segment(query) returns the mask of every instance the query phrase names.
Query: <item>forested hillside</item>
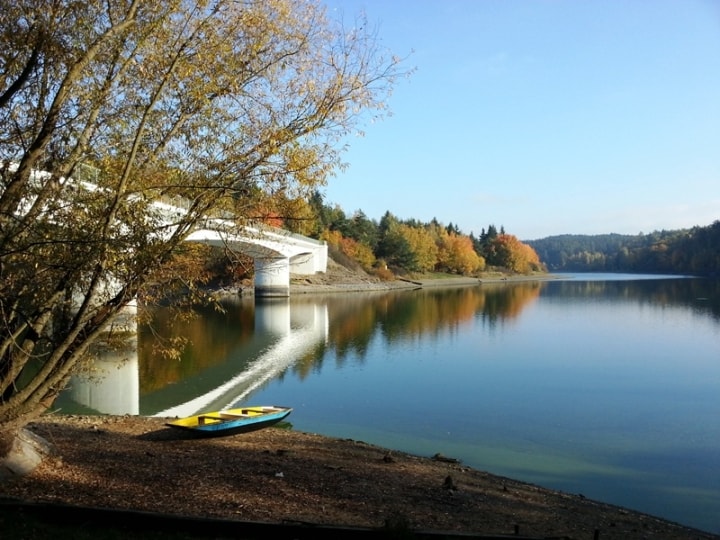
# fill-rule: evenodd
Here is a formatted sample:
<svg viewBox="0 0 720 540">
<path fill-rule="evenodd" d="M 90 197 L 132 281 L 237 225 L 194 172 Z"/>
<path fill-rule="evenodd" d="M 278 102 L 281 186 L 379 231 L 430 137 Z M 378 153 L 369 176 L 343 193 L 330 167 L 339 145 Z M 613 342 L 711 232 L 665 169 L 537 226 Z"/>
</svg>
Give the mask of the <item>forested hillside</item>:
<svg viewBox="0 0 720 540">
<path fill-rule="evenodd" d="M 528 244 L 492 224 L 478 236 L 465 233 L 452 223 L 445 224 L 436 219 L 424 223 L 414 218 L 402 219 L 387 211 L 379 221 L 371 219 L 360 209 L 348 215 L 340 206 L 326 203 L 321 193 L 317 191 L 308 199 L 284 199 L 276 197 L 257 206 L 257 218 L 276 226 L 283 227 L 297 233 L 326 241 L 332 249 L 357 262 L 365 269 L 381 277 L 391 279 L 396 274 L 436 272 L 463 275 L 474 275 L 489 270 L 525 274 L 545 270 L 537 254 Z"/>
<path fill-rule="evenodd" d="M 491 224 L 477 238 L 473 233 L 467 234 L 451 223 L 446 225 L 435 219 L 425 223 L 414 219 L 400 219 L 388 211 L 378 222 L 368 218 L 360 209 L 349 217 L 340 207 L 324 204 L 321 195 L 317 194 L 310 202 L 310 219 L 304 223 L 314 223 L 315 230 L 306 233 L 326 241 L 333 248 L 360 263 L 366 270 L 371 271 L 382 277 L 385 272 L 388 278 L 394 273 L 418 273 L 437 272 L 462 275 L 476 275 L 490 268 L 513 273 L 527 274 L 545 270 L 533 248 Z M 285 226 L 291 225 L 290 220 L 285 220 Z"/>
<path fill-rule="evenodd" d="M 560 235 L 527 242 L 537 253 L 541 260 L 550 271 L 605 272 L 632 272 L 707 275 L 720 275 L 720 221 L 716 221 L 710 226 L 672 231 L 661 231 L 648 234 L 630 235 L 609 234 L 603 235 Z"/>
</svg>

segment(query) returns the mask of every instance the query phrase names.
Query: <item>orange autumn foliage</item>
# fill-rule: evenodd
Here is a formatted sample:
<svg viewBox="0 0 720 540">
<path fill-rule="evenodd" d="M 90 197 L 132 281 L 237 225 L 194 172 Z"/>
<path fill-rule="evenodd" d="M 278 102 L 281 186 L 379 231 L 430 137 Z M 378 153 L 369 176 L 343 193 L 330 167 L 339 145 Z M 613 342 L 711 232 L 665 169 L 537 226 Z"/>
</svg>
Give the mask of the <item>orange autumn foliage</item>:
<svg viewBox="0 0 720 540">
<path fill-rule="evenodd" d="M 469 237 L 447 232 L 443 230 L 439 233 L 438 246 L 438 261 L 436 269 L 458 274 L 467 275 L 483 270 L 485 267 L 485 260 L 477 254 Z"/>
<path fill-rule="evenodd" d="M 499 264 L 514 272 L 527 274 L 541 269 L 541 263 L 539 257 L 533 248 L 517 239 L 514 235 L 506 234 L 500 234 L 493 241 L 495 251 Z"/>
<path fill-rule="evenodd" d="M 370 247 L 351 238 L 345 238 L 340 231 L 326 229 L 320 234 L 320 239 L 325 241 L 332 247 L 356 261 L 366 270 L 371 269 L 377 260 Z"/>
</svg>

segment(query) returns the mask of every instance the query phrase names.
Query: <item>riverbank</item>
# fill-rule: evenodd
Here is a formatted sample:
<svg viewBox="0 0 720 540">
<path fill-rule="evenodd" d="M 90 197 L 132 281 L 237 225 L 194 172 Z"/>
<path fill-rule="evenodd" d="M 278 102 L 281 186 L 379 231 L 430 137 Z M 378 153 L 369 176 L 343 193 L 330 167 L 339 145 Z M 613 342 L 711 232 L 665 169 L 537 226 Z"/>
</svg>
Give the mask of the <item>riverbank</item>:
<svg viewBox="0 0 720 540">
<path fill-rule="evenodd" d="M 52 443 L 52 454 L 32 474 L 1 486 L 1 495 L 21 500 L 120 510 L 131 510 L 183 517 L 273 523 L 299 523 L 353 527 L 381 528 L 390 523 L 410 530 L 437 531 L 479 535 L 517 534 L 536 538 L 710 540 L 718 537 L 630 510 L 498 476 L 464 466 L 449 456 L 415 456 L 356 441 L 274 428 L 231 437 L 191 440 L 164 425 L 164 419 L 129 416 L 57 416 L 45 416 L 30 429 Z"/>
<path fill-rule="evenodd" d="M 498 272 L 490 272 L 474 277 L 434 274 L 396 277 L 392 280 L 382 280 L 376 276 L 372 276 L 361 270 L 350 270 L 330 259 L 326 272 L 311 276 L 292 274 L 290 282 L 290 295 L 318 293 L 350 292 L 376 291 L 442 287 L 476 286 L 485 283 L 503 283 L 552 280 L 556 278 L 552 274 L 538 273 L 529 275 L 511 274 L 505 274 Z M 251 292 L 248 287 L 244 292 Z"/>
</svg>

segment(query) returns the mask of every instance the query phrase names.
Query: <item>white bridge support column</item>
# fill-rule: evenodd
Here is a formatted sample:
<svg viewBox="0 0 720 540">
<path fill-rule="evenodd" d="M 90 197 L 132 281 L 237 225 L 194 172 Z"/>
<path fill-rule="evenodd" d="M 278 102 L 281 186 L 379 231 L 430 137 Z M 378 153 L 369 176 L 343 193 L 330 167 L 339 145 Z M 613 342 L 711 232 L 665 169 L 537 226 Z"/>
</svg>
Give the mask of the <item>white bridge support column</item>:
<svg viewBox="0 0 720 540">
<path fill-rule="evenodd" d="M 290 262 L 288 257 L 264 258 L 255 257 L 254 261 L 255 277 L 255 296 L 290 297 Z"/>
</svg>

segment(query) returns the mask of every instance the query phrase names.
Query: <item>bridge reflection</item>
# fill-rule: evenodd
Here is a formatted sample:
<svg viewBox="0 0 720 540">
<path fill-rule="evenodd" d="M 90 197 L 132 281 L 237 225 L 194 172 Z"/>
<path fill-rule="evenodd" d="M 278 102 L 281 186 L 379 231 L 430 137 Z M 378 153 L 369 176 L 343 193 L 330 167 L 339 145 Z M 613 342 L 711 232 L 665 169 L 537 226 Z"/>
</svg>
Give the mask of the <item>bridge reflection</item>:
<svg viewBox="0 0 720 540">
<path fill-rule="evenodd" d="M 125 347 L 120 350 L 106 351 L 98 351 L 96 359 L 90 369 L 72 377 L 65 394 L 72 401 L 96 412 L 115 415 L 130 414 L 135 415 L 139 414 L 139 366 L 137 350 L 138 339 L 136 332 L 125 341 Z"/>
<path fill-rule="evenodd" d="M 301 357 L 319 345 L 326 343 L 328 338 L 328 313 L 326 304 L 292 302 L 287 298 L 254 299 L 255 337 L 263 340 L 260 347 L 243 347 L 241 351 L 229 351 L 226 367 L 235 368 L 224 372 L 221 379 L 208 375 L 207 370 L 192 374 L 189 380 L 182 380 L 182 391 L 165 388 L 150 396 L 140 396 L 140 365 L 143 359 L 138 357 L 138 338 L 136 334 L 127 340 L 124 350 L 100 352 L 91 369 L 73 377 L 68 388 L 58 402 L 63 412 L 81 412 L 89 409 L 92 413 L 111 414 L 142 414 L 148 416 L 188 416 L 204 410 L 216 410 L 226 408 L 243 401 L 255 390 L 280 375 Z M 232 362 L 231 356 L 242 356 L 242 362 Z"/>
</svg>

